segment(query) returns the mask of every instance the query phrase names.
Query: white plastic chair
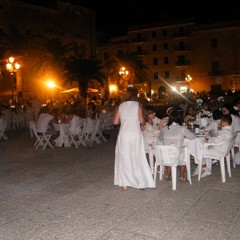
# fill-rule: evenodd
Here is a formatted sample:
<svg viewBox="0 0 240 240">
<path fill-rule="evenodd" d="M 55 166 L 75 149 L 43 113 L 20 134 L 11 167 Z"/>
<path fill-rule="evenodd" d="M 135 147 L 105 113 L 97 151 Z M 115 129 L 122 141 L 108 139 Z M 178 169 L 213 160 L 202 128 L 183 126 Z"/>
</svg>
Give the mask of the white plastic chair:
<svg viewBox="0 0 240 240">
<path fill-rule="evenodd" d="M 29 128 L 31 128 L 33 132 L 35 137 L 36 137 L 36 140 L 34 144 L 35 149 L 38 149 L 39 146 L 42 146 L 43 147 L 42 150 L 46 150 L 44 149 L 48 146 L 52 148 L 53 148 L 53 145 L 50 143 L 50 139 L 51 135 L 47 135 L 44 133 L 38 134 L 36 130 L 35 123 L 35 121 L 30 121 L 29 124 Z"/>
<path fill-rule="evenodd" d="M 224 183 L 226 182 L 225 165 L 225 161 L 226 159 L 227 167 L 227 171 L 230 178 L 231 176 L 231 169 L 230 160 L 231 150 L 234 144 L 235 138 L 234 136 L 231 140 L 224 141 L 219 143 L 204 143 L 203 158 L 212 159 L 218 160 L 220 162 L 220 166 L 222 182 Z M 202 158 L 199 163 L 199 168 L 198 179 L 200 182 L 201 177 L 202 163 Z M 223 151 L 215 151 L 214 147 L 216 147 L 217 146 L 222 147 Z"/>
<path fill-rule="evenodd" d="M 86 123 L 86 118 L 79 118 L 78 123 L 79 127 L 79 131 L 75 133 L 71 133 L 69 134 L 70 140 L 69 145 L 71 146 L 73 143 L 74 145 L 77 149 L 79 145 L 87 146 L 86 145 L 86 143 L 84 141 L 84 130 Z"/>
<path fill-rule="evenodd" d="M 179 163 L 180 153 L 180 149 L 184 150 L 186 164 L 187 172 L 187 178 L 190 184 L 192 184 L 191 179 L 190 158 L 186 147 L 183 147 L 179 148 L 174 146 L 168 145 L 155 145 L 155 154 L 154 175 L 154 180 L 156 185 L 156 180 L 158 171 L 157 170 L 159 166 L 160 168 L 159 175 L 159 179 L 162 180 L 163 174 L 166 165 L 171 167 L 172 179 L 172 189 L 176 191 L 177 171 L 177 167 Z"/>
<path fill-rule="evenodd" d="M 91 142 L 95 142 L 98 144 L 102 143 L 101 142 L 101 140 L 105 140 L 103 141 L 107 142 L 107 140 L 102 133 L 106 119 L 102 118 L 97 118 L 99 119 L 87 119 L 86 125 L 84 129 L 84 134 L 83 139 L 84 137 L 84 142 L 88 141 Z"/>
<path fill-rule="evenodd" d="M 106 121 L 108 121 L 104 118 L 99 118 L 97 121 L 97 125 L 95 131 L 95 138 L 97 139 L 95 139 L 97 143 L 101 143 L 102 140 L 106 142 L 107 142 L 107 140 L 103 134 L 103 132 L 106 128 Z"/>
<path fill-rule="evenodd" d="M 237 148 L 240 153 L 240 132 L 237 132 L 233 147 L 231 149 L 231 154 L 232 160 L 235 154 L 235 149 Z M 236 168 L 236 165 L 234 161 L 232 161 L 233 163 L 233 167 Z"/>
</svg>

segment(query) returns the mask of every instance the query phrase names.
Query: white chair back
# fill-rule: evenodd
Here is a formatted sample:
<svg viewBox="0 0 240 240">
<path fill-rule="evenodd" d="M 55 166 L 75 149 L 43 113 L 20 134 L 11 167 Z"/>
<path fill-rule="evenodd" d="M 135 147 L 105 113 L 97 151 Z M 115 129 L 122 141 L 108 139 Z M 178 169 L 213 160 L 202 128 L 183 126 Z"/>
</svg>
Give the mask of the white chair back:
<svg viewBox="0 0 240 240">
<path fill-rule="evenodd" d="M 43 133 L 42 134 L 38 134 L 36 129 L 35 122 L 34 120 L 33 120 L 29 122 L 29 128 L 32 129 L 33 132 L 35 137 L 36 137 L 36 140 L 34 144 L 35 149 L 38 149 L 39 146 L 42 146 L 43 147 L 42 150 L 46 150 L 44 149 L 48 146 L 52 148 L 53 148 L 53 146 L 50 142 L 50 139 L 51 135 L 47 135 Z"/>
<path fill-rule="evenodd" d="M 164 145 L 156 145 L 155 148 L 155 156 L 159 162 L 161 164 L 167 166 L 178 165 L 179 157 L 180 157 L 180 153 L 178 148 L 174 146 Z"/>
<path fill-rule="evenodd" d="M 230 178 L 231 176 L 231 172 L 230 159 L 231 149 L 233 148 L 235 140 L 235 136 L 233 136 L 232 139 L 228 139 L 222 142 L 218 143 L 204 143 L 203 158 L 210 159 L 214 159 L 219 161 L 220 163 L 221 176 L 223 184 L 225 181 L 226 183 L 225 166 L 225 161 L 226 159 L 227 167 L 227 171 Z M 198 179 L 200 182 L 201 176 L 201 172 L 202 164 L 200 161 L 199 166 L 199 172 Z"/>
<path fill-rule="evenodd" d="M 160 167 L 159 178 L 161 180 L 162 180 L 163 172 L 165 168 L 165 166 L 169 166 L 171 167 L 172 179 L 172 189 L 175 190 L 176 190 L 176 182 L 177 174 L 176 169 L 178 165 L 180 154 L 179 150 L 177 147 L 168 145 L 155 145 L 155 159 L 154 178 L 155 183 L 156 185 L 157 171 L 158 166 Z"/>
</svg>

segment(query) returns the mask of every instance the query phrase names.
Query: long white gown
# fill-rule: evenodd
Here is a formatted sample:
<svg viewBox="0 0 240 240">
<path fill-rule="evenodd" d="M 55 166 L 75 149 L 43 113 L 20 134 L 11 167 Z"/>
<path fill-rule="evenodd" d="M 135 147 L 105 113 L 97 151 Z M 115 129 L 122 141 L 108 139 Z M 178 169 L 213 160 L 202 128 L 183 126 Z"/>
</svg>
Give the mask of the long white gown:
<svg viewBox="0 0 240 240">
<path fill-rule="evenodd" d="M 127 101 L 120 104 L 119 109 L 121 126 L 119 131 L 115 149 L 115 158 L 114 181 L 114 185 L 123 186 L 128 186 L 133 187 L 138 189 L 147 188 L 155 188 L 154 183 L 152 175 L 146 157 L 144 146 L 144 142 L 142 133 L 140 127 L 140 123 L 138 117 L 138 102 L 134 101 Z"/>
</svg>

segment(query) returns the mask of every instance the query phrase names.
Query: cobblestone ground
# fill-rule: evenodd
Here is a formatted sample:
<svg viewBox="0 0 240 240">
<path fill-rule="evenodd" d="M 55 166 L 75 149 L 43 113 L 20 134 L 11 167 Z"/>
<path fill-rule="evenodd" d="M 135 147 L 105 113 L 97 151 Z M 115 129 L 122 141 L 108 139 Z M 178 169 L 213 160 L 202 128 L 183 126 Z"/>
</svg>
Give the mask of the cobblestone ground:
<svg viewBox="0 0 240 240">
<path fill-rule="evenodd" d="M 240 179 L 240 169 L 232 169 L 232 178 L 227 178 L 227 182 L 223 184 L 220 176 L 219 165 L 214 166 L 212 175 L 203 179 L 199 183 L 195 177 L 192 184 L 178 182 L 176 191 L 171 190 L 171 181 L 157 181 L 157 190 L 149 189 L 143 190 L 129 189 L 126 193 L 113 185 L 114 150 L 117 133 L 117 129 L 108 131 L 110 138 L 107 143 L 95 144 L 91 147 L 69 148 L 58 148 L 42 150 L 33 148 L 34 140 L 30 138 L 27 129 L 7 133 L 9 141 L 0 140 L 0 240 L 60 240 L 85 239 L 108 240 L 112 239 L 139 240 L 175 239 L 194 240 L 210 239 L 215 240 L 238 240 L 240 233 L 239 223 L 240 219 L 240 189 L 239 185 Z M 192 168 L 196 167 L 192 163 Z"/>
</svg>

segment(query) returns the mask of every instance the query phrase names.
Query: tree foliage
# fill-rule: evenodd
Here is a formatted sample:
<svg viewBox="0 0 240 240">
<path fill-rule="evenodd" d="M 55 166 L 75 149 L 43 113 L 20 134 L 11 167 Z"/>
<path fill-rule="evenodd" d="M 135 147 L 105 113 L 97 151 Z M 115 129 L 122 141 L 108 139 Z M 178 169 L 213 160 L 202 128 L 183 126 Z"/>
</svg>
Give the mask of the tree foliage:
<svg viewBox="0 0 240 240">
<path fill-rule="evenodd" d="M 92 80 L 96 80 L 103 86 L 105 76 L 104 75 L 101 71 L 102 70 L 102 66 L 100 61 L 94 58 L 90 59 L 87 59 L 81 56 L 71 56 L 68 60 L 65 66 L 67 79 L 69 81 L 74 81 L 78 82 L 78 83 L 80 94 L 83 98 L 87 98 L 87 93 L 89 82 Z"/>
</svg>

